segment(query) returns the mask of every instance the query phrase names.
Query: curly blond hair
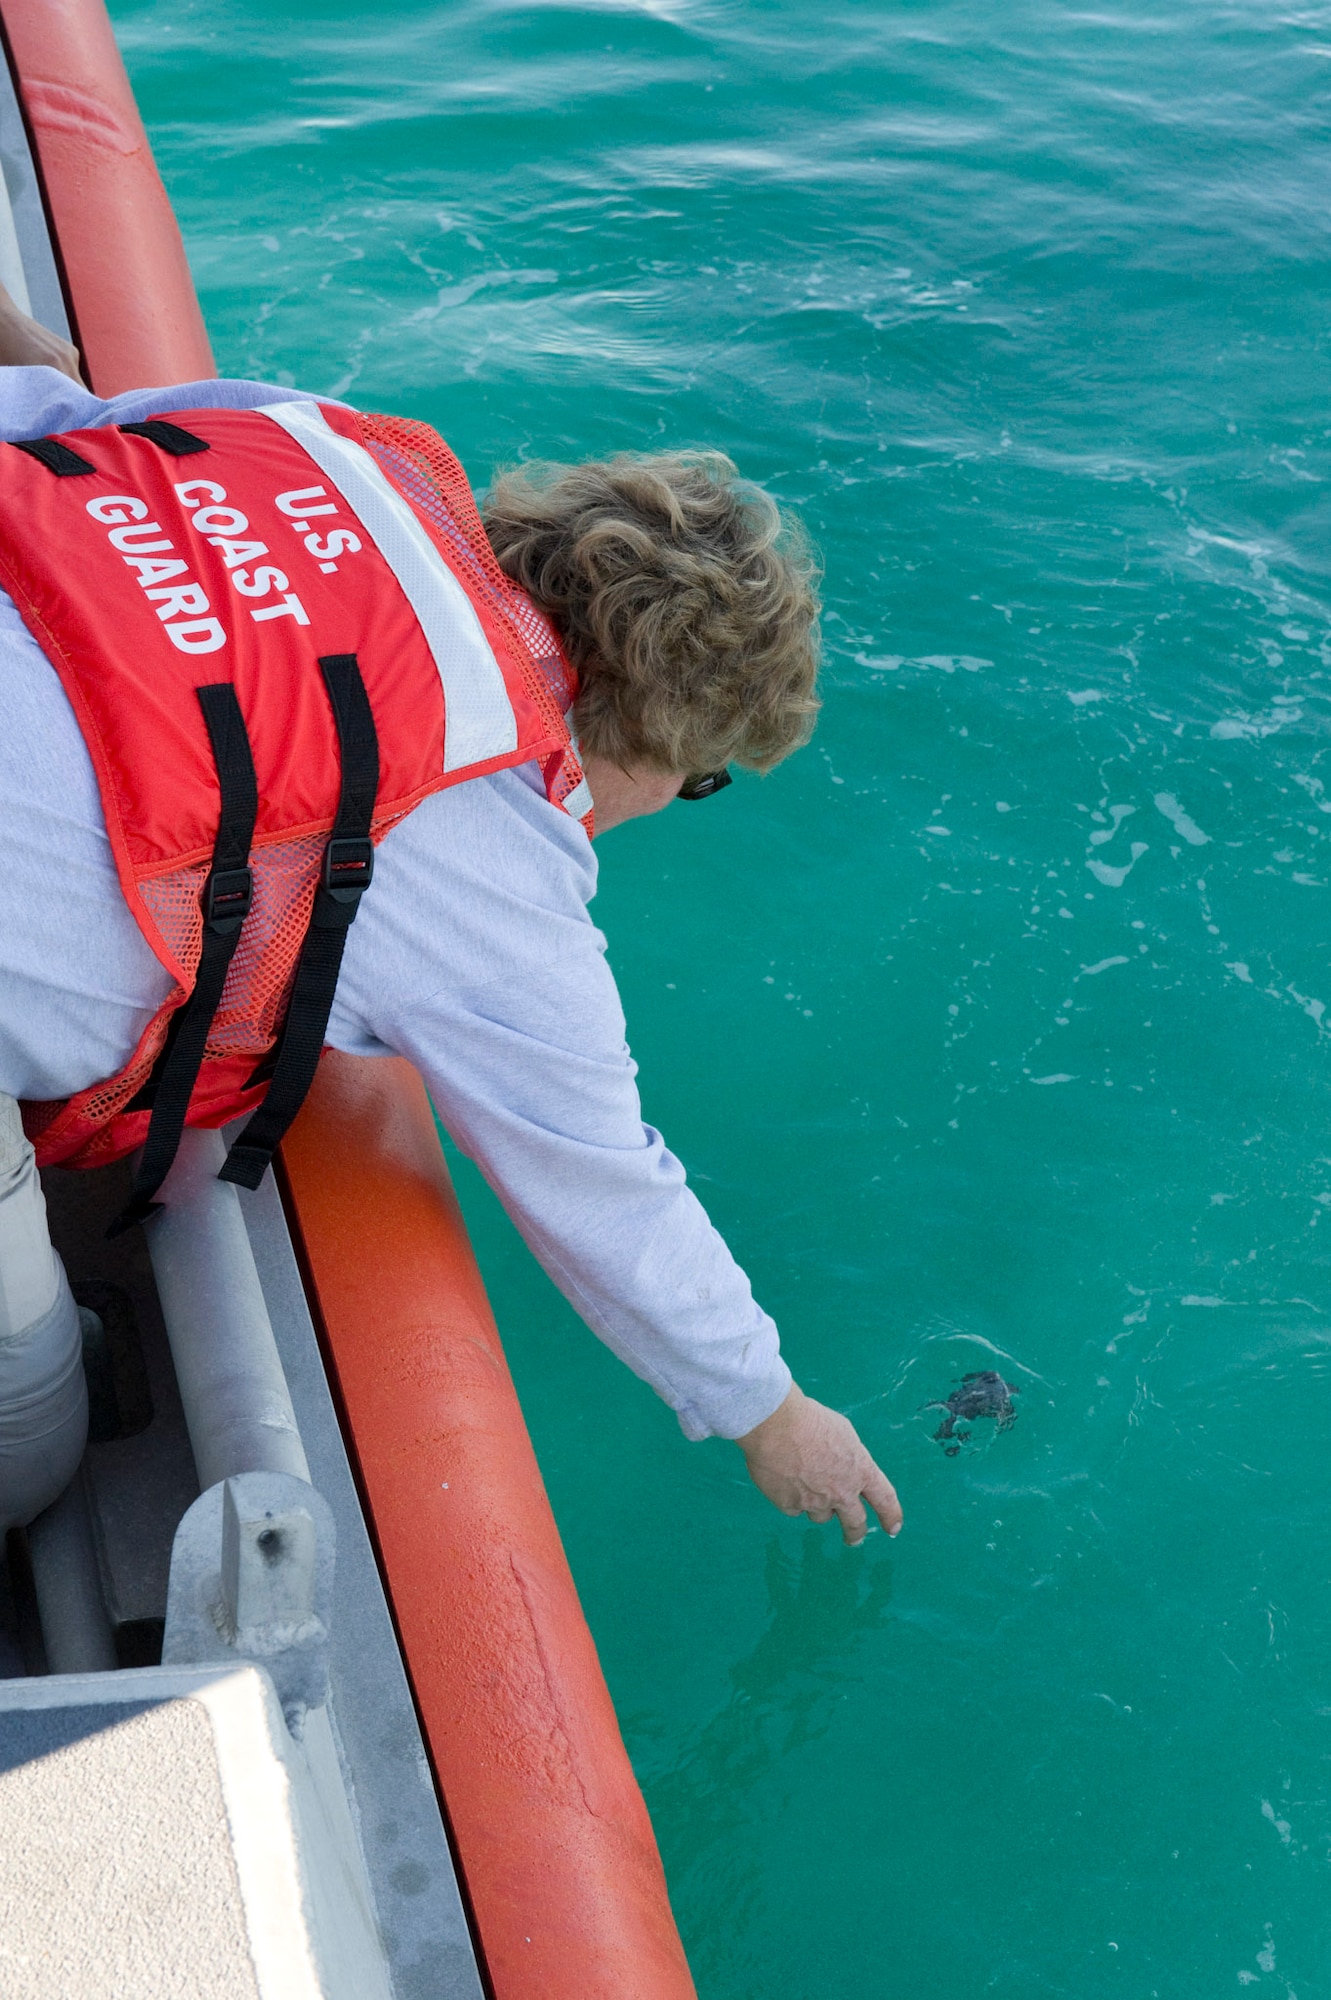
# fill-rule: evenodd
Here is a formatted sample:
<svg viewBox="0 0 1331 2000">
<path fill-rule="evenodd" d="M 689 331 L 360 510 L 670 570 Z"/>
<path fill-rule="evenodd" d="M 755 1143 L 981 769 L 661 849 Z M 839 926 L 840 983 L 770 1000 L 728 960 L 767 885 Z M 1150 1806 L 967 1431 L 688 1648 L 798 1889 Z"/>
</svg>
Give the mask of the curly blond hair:
<svg viewBox="0 0 1331 2000">
<path fill-rule="evenodd" d="M 817 710 L 818 564 L 801 526 L 718 451 L 621 455 L 580 465 L 534 463 L 499 473 L 480 507 L 485 530 L 501 566 L 556 624 L 581 683 L 573 721 L 583 749 L 622 766 L 640 765 L 664 772 L 704 773 L 733 762 L 766 772 L 808 739 Z"/>
</svg>

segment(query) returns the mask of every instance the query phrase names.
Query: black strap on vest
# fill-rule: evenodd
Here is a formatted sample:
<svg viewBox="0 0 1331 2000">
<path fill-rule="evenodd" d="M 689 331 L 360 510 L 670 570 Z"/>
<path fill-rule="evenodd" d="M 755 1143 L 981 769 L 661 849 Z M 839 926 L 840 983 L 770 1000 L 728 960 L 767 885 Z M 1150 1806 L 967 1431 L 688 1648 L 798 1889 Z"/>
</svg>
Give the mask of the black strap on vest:
<svg viewBox="0 0 1331 2000">
<path fill-rule="evenodd" d="M 13 447 L 33 457 L 58 476 L 66 477 L 95 473 L 96 467 L 57 438 L 48 436 L 22 441 L 12 441 Z"/>
<path fill-rule="evenodd" d="M 122 434 L 142 436 L 173 457 L 181 457 L 208 451 L 212 448 L 208 441 L 165 419 L 149 419 L 143 421 L 122 424 L 116 427 Z"/>
<path fill-rule="evenodd" d="M 203 918 L 202 948 L 194 986 L 186 1002 L 175 1012 L 168 1037 L 148 1084 L 129 1109 L 151 1102 L 152 1116 L 137 1166 L 131 1199 L 106 1233 L 112 1238 L 161 1208 L 156 1195 L 174 1159 L 226 979 L 253 896 L 249 856 L 258 806 L 257 782 L 249 739 L 233 685 L 224 682 L 195 689 L 208 731 L 219 781 L 220 815 L 210 870 L 200 895 Z"/>
<path fill-rule="evenodd" d="M 314 1079 L 334 998 L 347 933 L 373 875 L 373 847 L 370 834 L 379 781 L 379 751 L 373 715 L 355 654 L 322 656 L 319 661 L 334 715 L 341 756 L 341 789 L 337 814 L 324 854 L 310 922 L 301 950 L 268 1094 L 230 1150 L 218 1178 L 251 1189 L 258 1188 L 275 1150 L 300 1109 Z"/>
</svg>

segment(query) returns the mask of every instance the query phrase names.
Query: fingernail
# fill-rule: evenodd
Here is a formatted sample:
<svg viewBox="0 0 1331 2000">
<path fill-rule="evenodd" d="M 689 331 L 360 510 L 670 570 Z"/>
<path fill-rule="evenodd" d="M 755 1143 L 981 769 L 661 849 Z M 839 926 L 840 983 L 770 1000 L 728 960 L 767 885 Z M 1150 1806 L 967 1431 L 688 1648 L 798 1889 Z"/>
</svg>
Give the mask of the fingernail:
<svg viewBox="0 0 1331 2000">
<path fill-rule="evenodd" d="M 893 1539 L 900 1535 L 902 1524 L 898 1524 L 898 1526 L 889 1531 L 889 1537 Z"/>
</svg>

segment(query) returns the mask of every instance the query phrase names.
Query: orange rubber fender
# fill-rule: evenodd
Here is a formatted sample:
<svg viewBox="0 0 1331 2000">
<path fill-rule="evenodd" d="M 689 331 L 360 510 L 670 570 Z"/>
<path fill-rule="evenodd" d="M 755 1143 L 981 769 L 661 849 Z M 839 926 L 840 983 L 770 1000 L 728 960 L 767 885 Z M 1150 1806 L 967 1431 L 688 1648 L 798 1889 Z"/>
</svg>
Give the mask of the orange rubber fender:
<svg viewBox="0 0 1331 2000">
<path fill-rule="evenodd" d="M 325 1053 L 313 1093 L 281 1148 L 288 1209 L 381 1558 L 381 1565 L 496 2000 L 692 2000 L 695 1992 L 670 1907 L 656 1843 L 575 1589 L 420 1079 L 405 1061 Z"/>
<path fill-rule="evenodd" d="M 89 384 L 99 395 L 212 377 L 216 370 L 177 224 L 157 170 L 102 0 L 3 0 L 3 22 L 54 228 L 67 297 Z"/>
</svg>

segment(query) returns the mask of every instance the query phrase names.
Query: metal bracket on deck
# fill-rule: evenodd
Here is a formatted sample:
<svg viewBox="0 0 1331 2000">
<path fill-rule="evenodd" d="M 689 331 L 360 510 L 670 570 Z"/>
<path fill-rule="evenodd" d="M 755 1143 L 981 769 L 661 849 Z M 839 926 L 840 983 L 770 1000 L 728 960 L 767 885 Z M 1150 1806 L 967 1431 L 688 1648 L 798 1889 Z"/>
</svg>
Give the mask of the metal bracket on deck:
<svg viewBox="0 0 1331 2000">
<path fill-rule="evenodd" d="M 335 1535 L 332 1511 L 313 1487 L 289 1474 L 250 1472 L 232 1476 L 205 1491 L 182 1518 L 173 1545 L 162 1661 L 175 1666 L 246 1660 L 267 1670 L 293 1736 L 300 1737 L 306 1711 L 326 1703 Z"/>
</svg>

